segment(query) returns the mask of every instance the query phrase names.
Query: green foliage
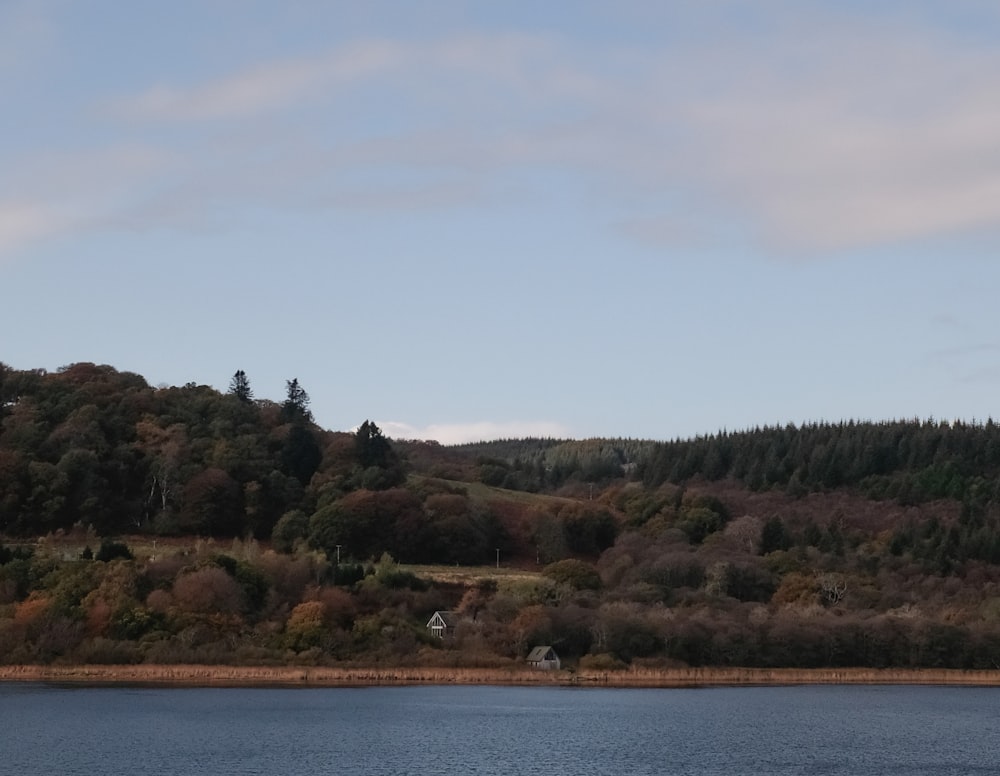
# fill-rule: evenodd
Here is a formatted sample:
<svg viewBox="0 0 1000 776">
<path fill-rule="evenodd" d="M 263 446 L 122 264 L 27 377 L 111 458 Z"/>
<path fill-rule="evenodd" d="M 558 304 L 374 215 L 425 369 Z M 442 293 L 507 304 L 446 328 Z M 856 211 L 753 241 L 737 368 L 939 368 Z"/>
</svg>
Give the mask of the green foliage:
<svg viewBox="0 0 1000 776">
<path fill-rule="evenodd" d="M 33 548 L 26 546 L 20 546 L 10 547 L 0 544 L 0 567 L 14 561 L 30 561 L 34 554 Z"/>
<path fill-rule="evenodd" d="M 370 559 L 394 548 L 394 523 L 409 514 L 420 511 L 419 501 L 409 491 L 398 489 L 383 491 L 356 491 L 335 502 L 316 511 L 310 518 L 309 542 L 312 547 L 323 550 L 331 560 L 337 557 L 337 544 L 341 549 L 341 558 Z"/>
<path fill-rule="evenodd" d="M 709 480 L 736 478 L 755 490 L 780 486 L 795 498 L 811 492 L 848 486 L 861 487 L 873 498 L 897 498 L 914 504 L 938 498 L 963 498 L 980 478 L 992 478 L 1000 474 L 1000 428 L 991 420 L 984 424 L 942 423 L 931 421 L 894 421 L 882 423 L 848 423 L 756 428 L 746 432 L 729 432 L 652 445 L 638 461 L 637 473 L 647 486 L 655 487 L 668 482 L 681 484 L 699 475 Z"/>
<path fill-rule="evenodd" d="M 614 544 L 619 528 L 616 519 L 605 509 L 580 508 L 572 510 L 563 510 L 560 514 L 563 522 L 567 545 L 572 552 L 595 557 Z"/>
<path fill-rule="evenodd" d="M 309 409 L 310 399 L 309 395 L 300 385 L 296 377 L 286 383 L 286 398 L 281 407 L 281 416 L 284 421 L 290 423 L 308 423 L 312 421 L 312 415 Z"/>
<path fill-rule="evenodd" d="M 130 640 L 135 641 L 141 639 L 145 634 L 164 628 L 164 619 L 162 615 L 142 607 L 123 607 L 111 618 L 109 633 L 115 639 L 122 641 Z"/>
<path fill-rule="evenodd" d="M 238 583 L 242 591 L 247 611 L 252 613 L 257 611 L 264 605 L 270 586 L 267 577 L 252 565 L 246 562 L 237 560 L 227 555 L 213 555 L 212 562 L 224 570 Z"/>
<path fill-rule="evenodd" d="M 333 566 L 331 578 L 331 583 L 340 586 L 351 586 L 365 578 L 365 569 L 363 565 L 359 563 L 340 563 Z"/>
<path fill-rule="evenodd" d="M 299 541 L 305 540 L 309 534 L 310 526 L 309 517 L 301 510 L 292 510 L 284 514 L 275 525 L 271 536 L 274 548 L 280 552 L 287 553 L 291 552 Z"/>
<path fill-rule="evenodd" d="M 575 590 L 599 590 L 603 584 L 600 575 L 594 566 L 583 561 L 572 559 L 567 559 L 550 564 L 544 568 L 542 574 L 560 584 L 563 584 Z"/>
<path fill-rule="evenodd" d="M 125 543 L 108 539 L 102 540 L 98 551 L 94 557 L 95 561 L 108 562 L 117 559 L 131 560 L 135 557 L 129 548 Z"/>
<path fill-rule="evenodd" d="M 545 639 L 566 656 L 600 655 L 612 666 L 643 658 L 716 665 L 995 667 L 1000 627 L 992 602 L 1000 574 L 1000 426 L 926 421 L 793 425 L 658 443 L 624 440 L 512 440 L 457 447 L 389 441 L 370 420 L 350 434 L 325 431 L 312 424 L 306 393 L 290 380 L 285 404 L 252 400 L 249 383 L 234 379 L 230 396 L 199 385 L 153 389 L 141 377 L 94 364 L 75 364 L 53 373 L 0 368 L 0 533 L 6 537 L 42 537 L 37 550 L 0 546 L 0 660 L 132 661 L 154 660 L 283 662 L 292 648 L 297 662 L 422 660 L 423 624 L 434 610 L 460 611 L 476 620 L 462 627 L 462 660 L 505 661 L 524 654 L 527 639 Z M 130 557 L 126 544 L 107 541 L 93 554 L 94 536 L 128 536 L 133 547 L 145 546 L 148 534 L 270 537 L 280 552 L 209 553 L 116 563 L 85 562 Z M 526 573 L 488 590 L 423 579 L 386 559 L 362 581 L 365 563 L 386 553 L 410 563 L 492 565 L 499 547 L 506 570 Z"/>
<path fill-rule="evenodd" d="M 404 481 L 405 475 L 400 459 L 390 442 L 375 423 L 365 420 L 354 434 L 354 455 L 357 467 L 352 483 L 356 487 L 372 490 L 382 490 L 398 486 Z"/>
<path fill-rule="evenodd" d="M 400 568 L 389 553 L 385 553 L 374 567 L 371 579 L 382 587 L 393 590 L 406 589 L 421 591 L 428 589 L 428 584 L 411 572 Z"/>
<path fill-rule="evenodd" d="M 488 486 L 499 487 L 503 485 L 510 471 L 509 467 L 501 462 L 484 462 L 479 465 L 479 480 Z"/>
<path fill-rule="evenodd" d="M 281 453 L 282 471 L 288 475 L 294 477 L 303 485 L 307 485 L 321 464 L 322 458 L 322 452 L 312 431 L 303 425 L 292 425 L 289 429 Z"/>
<path fill-rule="evenodd" d="M 253 392 L 248 378 L 243 370 L 237 370 L 234 374 L 230 382 L 229 389 L 229 393 L 233 395 L 242 402 L 248 403 L 253 400 Z"/>
<path fill-rule="evenodd" d="M 716 512 L 706 507 L 698 506 L 689 506 L 682 510 L 676 525 L 680 530 L 684 532 L 693 544 L 700 544 L 707 536 L 720 530 L 723 525 L 723 517 Z"/>
<path fill-rule="evenodd" d="M 773 516 L 765 522 L 761 530 L 760 553 L 764 555 L 777 551 L 788 549 L 791 545 L 791 540 L 782 520 L 778 516 Z"/>
<path fill-rule="evenodd" d="M 630 663 L 636 658 L 646 657 L 654 654 L 663 649 L 664 643 L 662 635 L 648 623 L 637 619 L 629 619 L 612 622 L 607 639 L 607 645 L 611 654 L 623 662 Z"/>
</svg>

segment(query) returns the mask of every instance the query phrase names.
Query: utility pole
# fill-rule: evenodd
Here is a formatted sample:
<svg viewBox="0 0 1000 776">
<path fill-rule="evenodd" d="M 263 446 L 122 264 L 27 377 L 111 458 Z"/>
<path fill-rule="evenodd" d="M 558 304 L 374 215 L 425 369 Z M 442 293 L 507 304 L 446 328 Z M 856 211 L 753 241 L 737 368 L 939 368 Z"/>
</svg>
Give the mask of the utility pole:
<svg viewBox="0 0 1000 776">
<path fill-rule="evenodd" d="M 341 546 L 342 545 L 339 544 L 335 545 L 336 551 L 336 557 L 337 563 L 339 566 L 340 562 L 340 554 Z"/>
<path fill-rule="evenodd" d="M 496 568 L 499 569 L 500 557 L 500 550 L 498 547 L 496 550 Z"/>
</svg>

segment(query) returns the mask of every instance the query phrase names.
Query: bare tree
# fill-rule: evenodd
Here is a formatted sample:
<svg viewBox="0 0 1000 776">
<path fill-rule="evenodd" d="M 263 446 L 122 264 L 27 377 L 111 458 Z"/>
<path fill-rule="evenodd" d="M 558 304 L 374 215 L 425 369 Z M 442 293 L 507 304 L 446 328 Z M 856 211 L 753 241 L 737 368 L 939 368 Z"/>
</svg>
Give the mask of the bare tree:
<svg viewBox="0 0 1000 776">
<path fill-rule="evenodd" d="M 848 588 L 846 581 L 840 574 L 828 573 L 820 576 L 819 580 L 820 590 L 823 597 L 826 602 L 831 605 L 835 605 L 843 600 Z"/>
<path fill-rule="evenodd" d="M 747 514 L 732 520 L 725 528 L 724 535 L 734 540 L 739 546 L 750 554 L 756 554 L 762 532 L 763 524 L 760 518 Z"/>
</svg>

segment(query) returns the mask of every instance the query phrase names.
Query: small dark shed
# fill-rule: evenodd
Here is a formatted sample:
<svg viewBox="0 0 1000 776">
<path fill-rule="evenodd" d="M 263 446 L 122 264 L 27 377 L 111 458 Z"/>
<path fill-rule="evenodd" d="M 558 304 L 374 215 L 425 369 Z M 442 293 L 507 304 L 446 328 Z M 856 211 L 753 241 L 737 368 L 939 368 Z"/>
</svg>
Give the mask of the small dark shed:
<svg viewBox="0 0 1000 776">
<path fill-rule="evenodd" d="M 535 647 L 531 650 L 526 659 L 527 664 L 532 667 L 543 670 L 559 670 L 561 666 L 561 661 L 551 646 L 544 645 Z"/>
</svg>

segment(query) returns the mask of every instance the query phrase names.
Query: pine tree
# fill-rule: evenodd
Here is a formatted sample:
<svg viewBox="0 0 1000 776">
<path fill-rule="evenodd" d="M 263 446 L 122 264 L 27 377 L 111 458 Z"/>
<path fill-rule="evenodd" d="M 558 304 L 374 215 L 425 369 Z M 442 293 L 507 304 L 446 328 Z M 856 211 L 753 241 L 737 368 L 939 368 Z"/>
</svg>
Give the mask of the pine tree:
<svg viewBox="0 0 1000 776">
<path fill-rule="evenodd" d="M 235 372 L 230 382 L 229 389 L 229 393 L 234 395 L 241 401 L 250 403 L 253 399 L 253 392 L 245 372 L 241 369 Z"/>
<path fill-rule="evenodd" d="M 310 400 L 308 393 L 300 386 L 296 377 L 286 383 L 287 397 L 282 406 L 282 415 L 288 421 L 312 421 L 312 416 L 308 407 Z"/>
</svg>

